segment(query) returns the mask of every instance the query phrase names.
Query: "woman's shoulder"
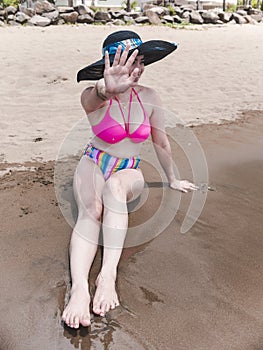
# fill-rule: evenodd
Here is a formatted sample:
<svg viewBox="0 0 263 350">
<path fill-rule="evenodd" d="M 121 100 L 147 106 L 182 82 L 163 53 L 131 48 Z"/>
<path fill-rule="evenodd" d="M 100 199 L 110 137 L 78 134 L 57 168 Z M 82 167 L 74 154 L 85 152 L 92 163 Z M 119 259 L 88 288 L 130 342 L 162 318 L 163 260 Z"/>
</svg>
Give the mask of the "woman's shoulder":
<svg viewBox="0 0 263 350">
<path fill-rule="evenodd" d="M 139 95 L 145 103 L 148 103 L 156 105 L 161 105 L 161 99 L 157 91 L 154 89 L 150 87 L 142 85 L 137 85 L 136 87 L 136 91 L 137 91 Z"/>
</svg>

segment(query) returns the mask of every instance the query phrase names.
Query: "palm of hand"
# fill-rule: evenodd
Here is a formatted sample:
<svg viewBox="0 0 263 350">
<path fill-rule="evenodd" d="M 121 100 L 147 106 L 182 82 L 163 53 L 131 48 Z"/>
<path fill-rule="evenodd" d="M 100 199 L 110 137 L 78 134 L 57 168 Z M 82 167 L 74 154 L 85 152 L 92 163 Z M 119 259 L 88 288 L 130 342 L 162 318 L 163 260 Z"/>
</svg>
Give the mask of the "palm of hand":
<svg viewBox="0 0 263 350">
<path fill-rule="evenodd" d="M 138 53 L 138 49 L 134 51 L 128 59 L 128 54 L 130 46 L 128 44 L 121 54 L 121 46 L 119 46 L 115 55 L 112 65 L 111 66 L 108 52 L 105 53 L 105 65 L 104 76 L 105 88 L 107 92 L 114 95 L 125 92 L 129 88 L 131 87 L 135 79 L 138 72 L 138 68 L 135 68 L 131 73 L 131 68 Z"/>
<path fill-rule="evenodd" d="M 127 67 L 123 66 L 113 66 L 104 70 L 104 76 L 105 86 L 107 91 L 113 94 L 123 93 L 124 92 L 130 87 L 131 83 L 130 81 L 129 70 Z"/>
</svg>

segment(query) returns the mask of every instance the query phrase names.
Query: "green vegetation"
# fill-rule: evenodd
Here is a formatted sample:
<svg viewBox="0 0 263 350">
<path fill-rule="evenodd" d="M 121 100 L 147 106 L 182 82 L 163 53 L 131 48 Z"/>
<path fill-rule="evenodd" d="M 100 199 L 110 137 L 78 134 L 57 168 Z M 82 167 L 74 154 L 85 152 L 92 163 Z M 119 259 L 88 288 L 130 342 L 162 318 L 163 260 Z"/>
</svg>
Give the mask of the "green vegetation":
<svg viewBox="0 0 263 350">
<path fill-rule="evenodd" d="M 5 7 L 12 6 L 17 7 L 19 3 L 19 0 L 1 0 L 0 2 L 0 6 L 1 4 L 5 9 Z"/>
<path fill-rule="evenodd" d="M 169 11 L 171 16 L 176 15 L 176 11 L 175 11 L 174 7 L 169 4 L 167 7 L 167 8 Z"/>
</svg>

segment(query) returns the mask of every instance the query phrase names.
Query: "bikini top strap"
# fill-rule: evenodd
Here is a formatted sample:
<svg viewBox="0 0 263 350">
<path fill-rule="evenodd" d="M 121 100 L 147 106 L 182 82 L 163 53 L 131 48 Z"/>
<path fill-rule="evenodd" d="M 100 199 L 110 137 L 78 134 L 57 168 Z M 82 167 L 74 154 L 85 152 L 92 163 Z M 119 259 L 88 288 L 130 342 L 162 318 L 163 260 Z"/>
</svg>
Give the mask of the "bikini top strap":
<svg viewBox="0 0 263 350">
<path fill-rule="evenodd" d="M 135 94 L 137 98 L 144 113 L 144 121 L 147 115 L 143 105 L 139 96 L 138 92 L 133 88 L 132 89 L 132 90 Z"/>
</svg>

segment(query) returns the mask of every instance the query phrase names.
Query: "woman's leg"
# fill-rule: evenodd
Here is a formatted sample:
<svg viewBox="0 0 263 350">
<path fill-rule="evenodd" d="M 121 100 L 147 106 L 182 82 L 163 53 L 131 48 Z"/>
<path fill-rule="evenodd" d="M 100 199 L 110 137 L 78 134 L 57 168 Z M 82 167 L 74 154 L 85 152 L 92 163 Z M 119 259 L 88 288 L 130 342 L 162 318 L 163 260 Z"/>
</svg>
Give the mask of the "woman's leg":
<svg viewBox="0 0 263 350">
<path fill-rule="evenodd" d="M 88 282 L 88 275 L 97 250 L 97 245 L 100 229 L 102 209 L 102 193 L 105 182 L 103 175 L 95 163 L 87 157 L 83 156 L 79 163 L 74 176 L 74 183 L 73 185 L 75 198 L 78 208 L 78 219 L 72 234 L 70 246 L 70 263 L 72 283 L 71 296 L 68 304 L 63 313 L 62 318 L 68 326 L 78 328 L 80 323 L 84 326 L 90 325 L 90 317 L 89 308 L 90 300 Z"/>
<path fill-rule="evenodd" d="M 115 284 L 117 272 L 117 266 L 121 255 L 124 242 L 126 236 L 128 220 L 127 201 L 134 200 L 142 193 L 144 186 L 144 180 L 141 171 L 133 169 L 125 169 L 113 174 L 106 182 L 103 192 L 104 215 L 103 218 L 103 246 L 104 246 L 102 267 L 96 281 L 97 287 L 93 303 L 93 311 L 102 316 L 111 309 L 115 308 L 119 303 L 115 288 Z"/>
</svg>

